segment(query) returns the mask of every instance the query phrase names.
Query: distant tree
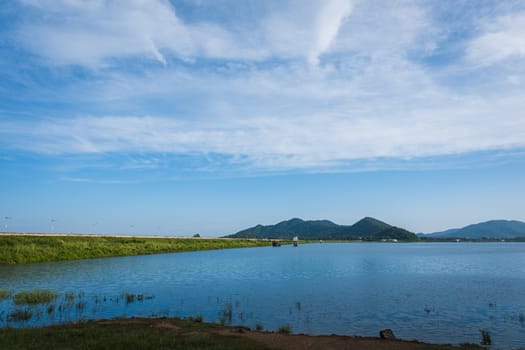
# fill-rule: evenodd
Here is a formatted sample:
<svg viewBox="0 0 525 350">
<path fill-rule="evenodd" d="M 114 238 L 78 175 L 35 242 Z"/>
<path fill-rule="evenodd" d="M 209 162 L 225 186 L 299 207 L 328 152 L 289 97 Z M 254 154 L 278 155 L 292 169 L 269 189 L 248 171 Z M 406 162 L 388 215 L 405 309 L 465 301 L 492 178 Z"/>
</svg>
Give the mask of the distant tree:
<svg viewBox="0 0 525 350">
<path fill-rule="evenodd" d="M 201 237 L 199 233 L 197 233 L 193 235 L 193 238 L 200 238 Z"/>
</svg>

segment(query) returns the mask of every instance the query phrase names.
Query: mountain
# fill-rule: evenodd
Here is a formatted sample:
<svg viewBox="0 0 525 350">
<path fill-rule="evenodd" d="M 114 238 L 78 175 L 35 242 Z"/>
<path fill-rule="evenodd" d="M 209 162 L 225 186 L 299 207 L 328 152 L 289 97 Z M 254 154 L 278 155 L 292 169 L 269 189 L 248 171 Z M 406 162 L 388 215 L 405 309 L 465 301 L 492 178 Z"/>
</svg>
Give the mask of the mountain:
<svg viewBox="0 0 525 350">
<path fill-rule="evenodd" d="M 305 221 L 298 218 L 294 218 L 289 220 L 283 221 L 275 225 L 269 225 L 267 226 L 259 225 L 240 231 L 233 235 L 226 236 L 230 238 L 250 238 L 291 239 L 295 236 L 299 235 L 306 239 L 318 239 L 320 231 L 327 237 L 335 235 L 341 230 L 341 226 L 334 223 L 328 220 L 315 220 Z"/>
<path fill-rule="evenodd" d="M 525 237 L 525 223 L 519 221 L 497 220 L 490 221 L 469 225 L 459 229 L 453 229 L 424 235 L 423 237 L 438 238 L 454 238 L 477 239 L 485 238 L 508 239 Z"/>
<path fill-rule="evenodd" d="M 348 232 L 357 235 L 361 235 L 363 236 L 375 234 L 384 230 L 391 228 L 392 226 L 381 221 L 370 217 L 365 217 L 354 224 L 348 228 Z"/>
<path fill-rule="evenodd" d="M 228 238 L 258 238 L 281 239 L 291 239 L 295 236 L 299 236 L 302 239 L 332 239 L 349 240 L 353 239 L 374 240 L 388 239 L 407 240 L 415 240 L 418 238 L 414 234 L 406 230 L 392 226 L 379 220 L 370 217 L 366 217 L 352 225 L 339 225 L 327 220 L 310 220 L 306 221 L 298 218 L 287 220 L 274 225 L 258 225 L 238 232 L 232 235 L 226 236 Z"/>
</svg>

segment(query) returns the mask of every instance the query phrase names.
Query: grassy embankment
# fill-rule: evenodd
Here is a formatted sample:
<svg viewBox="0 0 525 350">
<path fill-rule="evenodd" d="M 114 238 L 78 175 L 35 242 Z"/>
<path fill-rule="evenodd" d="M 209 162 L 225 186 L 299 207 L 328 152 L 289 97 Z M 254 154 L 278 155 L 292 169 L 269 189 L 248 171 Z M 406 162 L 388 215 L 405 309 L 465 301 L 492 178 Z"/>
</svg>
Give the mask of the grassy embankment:
<svg viewBox="0 0 525 350">
<path fill-rule="evenodd" d="M 0 265 L 6 265 L 93 258 L 152 254 L 204 250 L 265 246 L 269 246 L 271 242 L 259 240 L 233 239 L 163 238 L 121 237 L 93 236 L 72 236 L 0 235 Z"/>
<path fill-rule="evenodd" d="M 253 340 L 232 336 L 221 335 L 215 332 L 218 326 L 191 321 L 179 320 L 160 321 L 131 319 L 119 321 L 98 321 L 39 328 L 13 329 L 0 329 L 0 349 L 11 350 L 25 350 L 34 349 L 42 350 L 81 349 L 199 349 L 267 349 L 269 348 Z"/>
<path fill-rule="evenodd" d="M 384 340 L 373 338 L 337 336 L 312 336 L 252 331 L 243 327 L 227 327 L 214 324 L 204 323 L 198 320 L 164 319 L 141 319 L 95 321 L 39 328 L 13 329 L 14 328 L 0 329 L 0 348 L 8 350 L 29 349 L 47 350 L 78 349 L 189 349 L 292 349 L 339 349 L 384 350 L 388 349 L 407 350 L 476 350 L 485 348 L 467 344 L 460 346 L 426 344 L 410 341 Z"/>
</svg>

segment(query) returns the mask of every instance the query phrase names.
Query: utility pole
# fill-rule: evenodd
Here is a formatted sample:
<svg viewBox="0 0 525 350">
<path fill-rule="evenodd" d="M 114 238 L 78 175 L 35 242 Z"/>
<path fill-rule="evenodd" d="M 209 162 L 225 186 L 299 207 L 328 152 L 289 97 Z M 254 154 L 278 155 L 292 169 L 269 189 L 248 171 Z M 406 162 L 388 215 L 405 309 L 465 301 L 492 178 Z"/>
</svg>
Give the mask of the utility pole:
<svg viewBox="0 0 525 350">
<path fill-rule="evenodd" d="M 5 216 L 4 219 L 5 219 L 5 223 L 4 228 L 5 226 L 5 232 L 8 232 L 8 220 L 12 219 L 11 217 Z"/>
</svg>

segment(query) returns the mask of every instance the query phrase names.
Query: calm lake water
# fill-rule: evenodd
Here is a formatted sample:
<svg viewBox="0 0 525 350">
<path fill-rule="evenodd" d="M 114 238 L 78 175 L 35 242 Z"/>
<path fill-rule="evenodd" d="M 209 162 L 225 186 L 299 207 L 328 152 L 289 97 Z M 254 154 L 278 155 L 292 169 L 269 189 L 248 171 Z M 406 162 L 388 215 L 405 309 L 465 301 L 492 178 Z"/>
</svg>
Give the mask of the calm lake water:
<svg viewBox="0 0 525 350">
<path fill-rule="evenodd" d="M 283 325 L 290 325 L 294 333 L 363 335 L 376 337 L 380 329 L 391 328 L 399 338 L 441 343 L 481 342 L 480 329 L 486 329 L 490 332 L 494 349 L 525 348 L 525 243 L 417 243 L 404 244 L 374 243 L 350 244 L 309 244 L 294 248 L 290 246 L 224 250 L 47 263 L 0 268 L 0 288 L 15 292 L 39 288 L 57 290 L 61 296 L 50 305 L 16 307 L 11 299 L 0 301 L 0 326 L 28 326 L 57 323 L 80 319 L 95 319 L 128 316 L 174 316 L 185 317 L 201 315 L 205 321 L 244 325 L 254 328 L 258 323 L 268 330 L 276 330 Z M 16 309 L 32 309 L 32 317 L 26 321 L 17 321 L 8 316 Z M 141 300 L 125 298 L 124 293 L 139 295 Z"/>
</svg>

